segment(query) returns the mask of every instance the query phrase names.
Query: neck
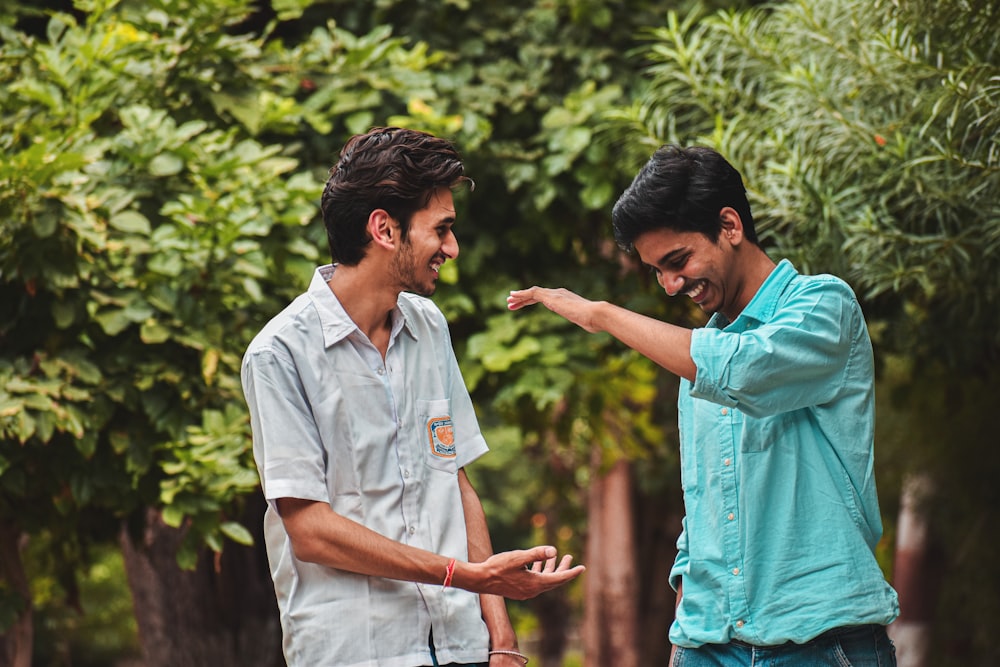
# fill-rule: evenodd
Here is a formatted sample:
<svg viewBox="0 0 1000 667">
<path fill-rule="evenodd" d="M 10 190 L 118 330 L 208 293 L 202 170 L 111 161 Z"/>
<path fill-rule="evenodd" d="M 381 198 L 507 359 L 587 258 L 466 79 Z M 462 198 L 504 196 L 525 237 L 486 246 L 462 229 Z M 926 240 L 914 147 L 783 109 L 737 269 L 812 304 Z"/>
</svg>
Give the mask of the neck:
<svg viewBox="0 0 1000 667">
<path fill-rule="evenodd" d="M 387 285 L 383 271 L 381 275 L 374 275 L 363 260 L 358 266 L 338 265 L 328 284 L 342 306 L 352 320 L 366 336 L 384 352 L 385 348 L 378 343 L 384 340 L 387 344 L 389 332 L 391 328 L 391 312 L 396 306 L 400 290 Z"/>
<path fill-rule="evenodd" d="M 723 313 L 730 322 L 734 321 L 753 298 L 776 266 L 776 263 L 758 246 L 749 243 L 741 248 L 744 254 L 740 273 L 742 277 L 738 291 L 740 297 L 731 309 L 724 310 Z"/>
</svg>

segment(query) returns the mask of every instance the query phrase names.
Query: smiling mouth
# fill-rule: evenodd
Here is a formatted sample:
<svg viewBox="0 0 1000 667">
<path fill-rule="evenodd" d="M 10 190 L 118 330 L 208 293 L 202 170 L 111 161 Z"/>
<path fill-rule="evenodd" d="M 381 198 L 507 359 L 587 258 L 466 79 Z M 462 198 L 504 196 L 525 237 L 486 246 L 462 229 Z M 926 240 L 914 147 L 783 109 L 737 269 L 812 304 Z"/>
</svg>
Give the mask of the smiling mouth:
<svg viewBox="0 0 1000 667">
<path fill-rule="evenodd" d="M 436 260 L 430 263 L 430 267 L 435 274 L 439 274 L 440 269 L 444 262 L 443 260 Z"/>
<path fill-rule="evenodd" d="M 695 303 L 699 303 L 704 294 L 707 284 L 705 281 L 699 281 L 692 287 L 685 291 L 685 294 L 691 298 Z"/>
</svg>

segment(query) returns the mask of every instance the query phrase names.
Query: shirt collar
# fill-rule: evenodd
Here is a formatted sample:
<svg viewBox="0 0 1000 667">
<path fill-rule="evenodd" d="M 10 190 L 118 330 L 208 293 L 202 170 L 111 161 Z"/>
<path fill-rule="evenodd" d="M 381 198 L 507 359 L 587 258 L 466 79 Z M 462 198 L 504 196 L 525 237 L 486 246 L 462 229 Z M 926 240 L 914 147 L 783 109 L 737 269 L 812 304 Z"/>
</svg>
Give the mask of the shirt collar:
<svg viewBox="0 0 1000 667">
<path fill-rule="evenodd" d="M 782 259 L 767 277 L 753 297 L 737 318 L 737 321 L 745 318 L 759 322 L 768 321 L 773 315 L 777 307 L 779 298 L 787 286 L 798 274 L 791 262 L 787 259 Z M 731 324 L 721 312 L 716 312 L 705 326 L 722 329 L 726 328 Z"/>
<path fill-rule="evenodd" d="M 356 331 L 361 332 L 358 326 L 350 317 L 328 284 L 336 269 L 336 265 L 330 264 L 316 268 L 308 289 L 308 293 L 317 310 L 322 326 L 325 347 L 330 347 Z M 399 332 L 404 329 L 416 340 L 416 332 L 409 324 L 408 317 L 404 309 L 399 306 L 403 301 L 400 297 L 391 313 L 392 328 L 390 334 L 390 341 L 395 339 Z"/>
</svg>

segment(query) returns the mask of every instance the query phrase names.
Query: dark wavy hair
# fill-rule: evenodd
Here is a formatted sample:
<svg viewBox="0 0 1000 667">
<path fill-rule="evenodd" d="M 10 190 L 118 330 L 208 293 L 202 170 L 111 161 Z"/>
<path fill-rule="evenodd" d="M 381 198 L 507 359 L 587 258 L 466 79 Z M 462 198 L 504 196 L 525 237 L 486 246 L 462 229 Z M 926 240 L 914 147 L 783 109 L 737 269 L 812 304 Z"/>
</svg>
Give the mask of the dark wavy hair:
<svg viewBox="0 0 1000 667">
<path fill-rule="evenodd" d="M 335 263 L 357 265 L 364 257 L 371 239 L 367 231 L 367 224 L 371 211 L 382 208 L 400 225 L 401 237 L 406 240 L 412 214 L 427 206 L 434 192 L 441 187 L 454 188 L 467 181 L 474 188 L 474 183 L 464 175 L 464 166 L 454 146 L 448 141 L 423 132 L 395 127 L 378 127 L 351 138 L 341 150 L 338 161 L 331 170 L 321 200 L 321 208 L 332 258 Z"/>
<path fill-rule="evenodd" d="M 699 232 L 713 242 L 717 242 L 721 229 L 720 210 L 729 206 L 738 213 L 743 223 L 745 238 L 755 245 L 759 245 L 744 185 L 740 173 L 716 151 L 703 147 L 683 147 L 665 145 L 657 149 L 613 207 L 612 217 L 615 239 L 619 246 L 629 252 L 633 252 L 635 240 L 645 232 L 660 228 L 683 232 Z"/>
</svg>

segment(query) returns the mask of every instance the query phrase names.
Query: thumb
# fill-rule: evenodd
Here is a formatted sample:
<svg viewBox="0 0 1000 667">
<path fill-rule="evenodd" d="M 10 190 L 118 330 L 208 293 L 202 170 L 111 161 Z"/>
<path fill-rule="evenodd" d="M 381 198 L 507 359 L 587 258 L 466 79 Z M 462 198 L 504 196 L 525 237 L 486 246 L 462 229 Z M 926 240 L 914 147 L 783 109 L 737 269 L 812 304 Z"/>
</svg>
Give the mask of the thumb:
<svg viewBox="0 0 1000 667">
<path fill-rule="evenodd" d="M 522 552 L 524 563 L 526 565 L 539 561 L 543 561 L 555 557 L 557 554 L 557 549 L 552 546 L 536 546 Z"/>
</svg>

